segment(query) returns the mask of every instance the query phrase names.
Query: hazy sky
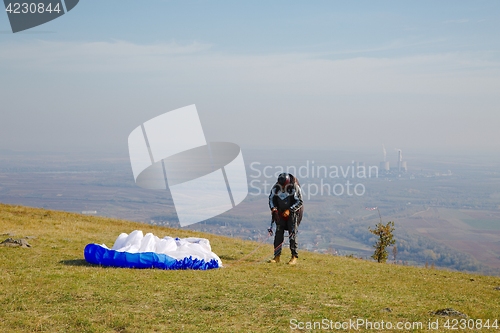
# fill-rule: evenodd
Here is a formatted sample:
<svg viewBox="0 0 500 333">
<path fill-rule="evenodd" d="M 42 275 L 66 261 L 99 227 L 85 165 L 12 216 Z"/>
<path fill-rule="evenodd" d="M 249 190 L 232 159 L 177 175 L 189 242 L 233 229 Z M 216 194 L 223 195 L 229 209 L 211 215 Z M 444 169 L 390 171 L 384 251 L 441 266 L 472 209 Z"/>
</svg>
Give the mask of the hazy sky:
<svg viewBox="0 0 500 333">
<path fill-rule="evenodd" d="M 343 1 L 180 1 L 82 0 L 71 12 L 53 21 L 25 32 L 12 35 L 6 13 L 0 13 L 0 149 L 31 150 L 73 150 L 127 152 L 127 136 L 139 124 L 165 112 L 196 103 L 208 141 L 233 141 L 243 147 L 286 147 L 346 149 L 380 149 L 383 143 L 390 149 L 398 148 L 425 151 L 449 150 L 466 152 L 472 149 L 500 153 L 500 1 Z"/>
</svg>

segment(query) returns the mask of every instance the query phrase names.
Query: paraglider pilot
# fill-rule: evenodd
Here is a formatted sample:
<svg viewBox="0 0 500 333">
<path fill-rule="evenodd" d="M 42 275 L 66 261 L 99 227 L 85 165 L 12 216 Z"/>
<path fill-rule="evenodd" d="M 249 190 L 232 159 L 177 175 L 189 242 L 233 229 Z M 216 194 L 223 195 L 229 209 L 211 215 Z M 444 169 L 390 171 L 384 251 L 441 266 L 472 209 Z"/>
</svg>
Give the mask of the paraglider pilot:
<svg viewBox="0 0 500 333">
<path fill-rule="evenodd" d="M 282 250 L 282 246 L 284 242 L 284 230 L 288 231 L 291 254 L 291 260 L 287 263 L 294 266 L 297 262 L 298 256 L 297 229 L 302 219 L 303 211 L 303 205 L 302 194 L 299 182 L 294 176 L 288 173 L 280 174 L 276 183 L 272 188 L 269 197 L 269 205 L 272 217 L 271 227 L 268 231 L 272 236 L 272 224 L 276 222 L 276 229 L 274 241 L 274 258 L 268 262 L 275 263 L 279 263 Z"/>
</svg>

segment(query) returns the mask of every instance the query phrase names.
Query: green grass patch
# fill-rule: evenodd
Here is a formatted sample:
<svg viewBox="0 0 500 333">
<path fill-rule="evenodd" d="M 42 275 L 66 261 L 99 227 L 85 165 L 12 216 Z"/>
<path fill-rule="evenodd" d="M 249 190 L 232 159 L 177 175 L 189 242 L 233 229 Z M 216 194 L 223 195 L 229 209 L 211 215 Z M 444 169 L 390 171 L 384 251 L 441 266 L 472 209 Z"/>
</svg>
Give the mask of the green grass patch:
<svg viewBox="0 0 500 333">
<path fill-rule="evenodd" d="M 462 221 L 472 227 L 477 229 L 484 230 L 500 230 L 500 220 L 496 219 L 497 220 L 491 219 L 463 219 Z"/>
</svg>

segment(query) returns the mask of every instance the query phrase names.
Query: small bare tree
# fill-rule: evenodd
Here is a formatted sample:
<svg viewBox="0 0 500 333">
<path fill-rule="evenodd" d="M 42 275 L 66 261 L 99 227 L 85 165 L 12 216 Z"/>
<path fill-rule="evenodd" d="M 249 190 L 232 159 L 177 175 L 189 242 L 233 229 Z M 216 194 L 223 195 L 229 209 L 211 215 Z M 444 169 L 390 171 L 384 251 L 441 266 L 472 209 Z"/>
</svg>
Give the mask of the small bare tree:
<svg viewBox="0 0 500 333">
<path fill-rule="evenodd" d="M 396 262 L 398 251 L 398 249 L 396 245 L 394 245 L 392 249 L 392 251 L 394 262 Z"/>
</svg>

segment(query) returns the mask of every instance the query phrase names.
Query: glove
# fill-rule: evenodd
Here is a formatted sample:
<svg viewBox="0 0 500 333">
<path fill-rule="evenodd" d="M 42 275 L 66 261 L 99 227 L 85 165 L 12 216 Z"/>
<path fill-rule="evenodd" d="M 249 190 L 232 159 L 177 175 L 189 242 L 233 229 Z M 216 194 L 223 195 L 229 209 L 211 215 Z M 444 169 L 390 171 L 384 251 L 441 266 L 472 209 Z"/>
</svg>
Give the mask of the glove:
<svg viewBox="0 0 500 333">
<path fill-rule="evenodd" d="M 288 209 L 284 211 L 281 215 L 284 219 L 287 219 L 288 218 L 290 214 L 290 209 L 289 211 Z"/>
<path fill-rule="evenodd" d="M 271 213 L 272 213 L 272 221 L 277 222 L 279 221 L 279 214 L 276 208 L 274 208 Z"/>
<path fill-rule="evenodd" d="M 268 230 L 269 236 L 273 236 L 273 232 L 272 228 L 268 228 Z"/>
</svg>

